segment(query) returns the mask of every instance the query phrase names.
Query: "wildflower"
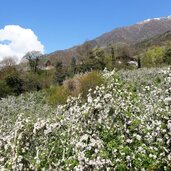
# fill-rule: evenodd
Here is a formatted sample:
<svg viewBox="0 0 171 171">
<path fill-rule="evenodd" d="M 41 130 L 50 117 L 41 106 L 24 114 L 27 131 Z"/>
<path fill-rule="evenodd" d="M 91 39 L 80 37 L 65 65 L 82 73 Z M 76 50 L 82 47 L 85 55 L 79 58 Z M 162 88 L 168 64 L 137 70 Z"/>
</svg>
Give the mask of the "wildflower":
<svg viewBox="0 0 171 171">
<path fill-rule="evenodd" d="M 138 136 L 137 134 L 136 139 L 140 141 L 141 140 L 141 136 L 139 134 Z"/>
<path fill-rule="evenodd" d="M 169 105 L 170 103 L 171 105 L 171 97 L 168 97 L 164 99 L 165 104 Z"/>
</svg>

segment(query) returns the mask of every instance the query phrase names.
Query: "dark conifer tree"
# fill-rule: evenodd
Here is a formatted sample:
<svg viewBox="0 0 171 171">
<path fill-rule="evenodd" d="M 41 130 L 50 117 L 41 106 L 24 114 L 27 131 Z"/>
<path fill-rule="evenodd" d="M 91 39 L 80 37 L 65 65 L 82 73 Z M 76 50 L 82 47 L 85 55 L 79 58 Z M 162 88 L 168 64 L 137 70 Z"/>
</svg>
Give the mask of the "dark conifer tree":
<svg viewBox="0 0 171 171">
<path fill-rule="evenodd" d="M 63 66 L 63 63 L 61 61 L 57 61 L 56 66 L 55 80 L 55 81 L 58 85 L 62 85 L 63 82 L 65 78 L 65 74 Z"/>
<path fill-rule="evenodd" d="M 112 62 L 112 67 L 114 68 L 116 64 L 116 60 L 114 48 L 112 46 L 111 50 L 111 54 Z"/>
<path fill-rule="evenodd" d="M 77 71 L 75 70 L 77 70 L 76 65 L 76 58 L 74 57 L 72 57 L 71 62 L 70 66 L 71 64 L 70 68 L 71 66 L 71 74 L 74 75 L 75 75 Z"/>
</svg>

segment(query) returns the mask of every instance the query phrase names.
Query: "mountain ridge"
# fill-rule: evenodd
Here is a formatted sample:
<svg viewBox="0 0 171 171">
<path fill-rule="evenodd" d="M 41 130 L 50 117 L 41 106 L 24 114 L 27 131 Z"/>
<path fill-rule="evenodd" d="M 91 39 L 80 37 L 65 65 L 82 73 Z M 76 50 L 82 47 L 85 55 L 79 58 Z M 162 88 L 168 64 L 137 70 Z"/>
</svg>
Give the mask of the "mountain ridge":
<svg viewBox="0 0 171 171">
<path fill-rule="evenodd" d="M 124 43 L 128 44 L 129 45 L 133 45 L 141 42 L 156 36 L 164 33 L 171 30 L 171 15 L 168 15 L 170 16 L 157 18 L 148 19 L 132 25 L 128 26 L 121 27 L 114 29 L 111 31 L 105 33 L 92 40 L 88 41 L 88 42 L 92 48 L 99 47 L 106 47 L 111 44 Z M 54 60 L 59 59 L 63 61 L 67 65 L 69 64 L 72 57 L 77 57 L 78 55 L 78 50 L 85 44 L 83 43 L 84 44 L 74 46 L 68 49 L 62 50 L 58 50 L 49 54 L 45 55 L 48 59 Z"/>
</svg>

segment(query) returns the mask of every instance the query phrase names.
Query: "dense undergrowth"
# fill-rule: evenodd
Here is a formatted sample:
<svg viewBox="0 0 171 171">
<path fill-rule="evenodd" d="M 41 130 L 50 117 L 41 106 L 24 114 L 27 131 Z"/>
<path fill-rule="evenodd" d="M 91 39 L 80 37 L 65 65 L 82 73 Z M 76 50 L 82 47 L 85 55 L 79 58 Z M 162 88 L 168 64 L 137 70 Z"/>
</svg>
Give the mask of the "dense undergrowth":
<svg viewBox="0 0 171 171">
<path fill-rule="evenodd" d="M 121 171 L 126 170 L 147 170 L 151 171 L 158 170 L 171 170 L 171 115 L 170 111 L 171 99 L 171 69 L 139 69 L 141 70 L 115 72 L 103 71 L 102 75 L 104 79 L 103 84 L 98 86 L 94 89 L 90 89 L 86 98 L 83 100 L 81 96 L 75 97 L 69 97 L 66 104 L 53 107 L 48 104 L 46 92 L 40 92 L 27 94 L 16 97 L 10 97 L 0 100 L 0 170 L 14 170 L 18 171 L 31 170 L 50 170 L 75 170 L 79 171 L 104 170 L 117 170 Z"/>
</svg>

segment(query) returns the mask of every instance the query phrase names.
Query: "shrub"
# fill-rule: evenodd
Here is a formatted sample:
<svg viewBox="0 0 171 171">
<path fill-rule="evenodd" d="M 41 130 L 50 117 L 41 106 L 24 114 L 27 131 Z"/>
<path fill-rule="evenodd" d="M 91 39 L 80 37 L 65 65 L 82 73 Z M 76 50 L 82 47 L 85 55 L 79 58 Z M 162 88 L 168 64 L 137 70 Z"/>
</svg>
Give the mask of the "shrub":
<svg viewBox="0 0 171 171">
<path fill-rule="evenodd" d="M 22 93 L 23 93 L 23 80 L 21 79 L 21 75 L 17 69 L 15 67 L 11 66 L 7 66 L 3 68 L 0 71 L 0 97 L 5 97 L 9 95 L 18 95 Z"/>
<path fill-rule="evenodd" d="M 7 95 L 11 95 L 12 93 L 10 88 L 6 85 L 4 81 L 0 81 L 0 99 L 6 97 Z"/>
<path fill-rule="evenodd" d="M 81 75 L 76 75 L 71 79 L 65 80 L 63 84 L 64 88 L 68 90 L 72 96 L 78 96 L 80 92 L 80 83 L 81 77 L 84 75 L 79 74 Z"/>
<path fill-rule="evenodd" d="M 80 91 L 82 94 L 83 98 L 86 98 L 87 95 L 89 90 L 90 89 L 94 90 L 96 87 L 97 86 L 101 85 L 104 82 L 102 77 L 97 71 L 93 71 L 93 72 L 88 73 L 83 76 L 80 80 Z"/>
<path fill-rule="evenodd" d="M 61 61 L 57 61 L 56 66 L 55 81 L 55 83 L 59 84 L 57 85 L 62 85 L 63 81 L 64 81 L 66 76 L 66 72 L 63 66 L 63 63 Z"/>
<path fill-rule="evenodd" d="M 32 91 L 36 91 L 37 89 L 37 87 L 41 87 L 41 85 L 39 79 L 39 75 L 37 74 L 31 73 L 33 72 L 29 72 L 25 74 L 22 76 L 23 81 L 24 79 L 23 87 L 24 91 L 28 92 Z"/>
<path fill-rule="evenodd" d="M 5 79 L 6 84 L 12 91 L 14 95 L 18 95 L 22 93 L 23 91 L 23 86 L 22 88 L 23 84 L 22 78 L 21 80 L 18 75 L 11 75 L 6 78 Z"/>
<path fill-rule="evenodd" d="M 146 53 L 145 54 L 145 55 L 142 59 L 142 65 L 146 67 L 148 67 L 161 66 L 162 61 L 163 63 L 163 59 L 164 49 L 161 47 L 156 47 L 148 49 Z"/>
<path fill-rule="evenodd" d="M 163 62 L 169 65 L 171 65 L 171 48 L 167 48 L 164 53 Z"/>
<path fill-rule="evenodd" d="M 49 95 L 48 100 L 51 105 L 58 105 L 65 104 L 67 100 L 67 99 L 70 94 L 68 90 L 62 86 L 56 86 L 58 87 L 54 87 L 50 88 L 49 93 Z"/>
<path fill-rule="evenodd" d="M 97 71 L 93 71 L 88 73 L 87 73 L 83 75 L 77 75 L 75 76 L 71 79 L 64 81 L 63 85 L 69 92 L 72 96 L 78 96 L 81 92 L 84 99 L 85 97 L 86 99 L 88 92 L 89 88 L 90 89 L 94 90 L 96 86 L 97 86 L 101 85 L 104 81 L 101 75 Z"/>
</svg>

